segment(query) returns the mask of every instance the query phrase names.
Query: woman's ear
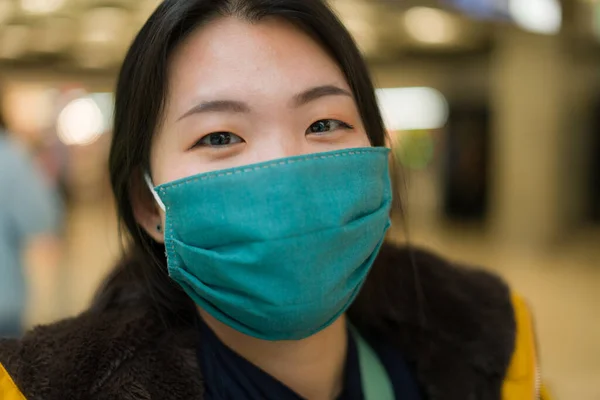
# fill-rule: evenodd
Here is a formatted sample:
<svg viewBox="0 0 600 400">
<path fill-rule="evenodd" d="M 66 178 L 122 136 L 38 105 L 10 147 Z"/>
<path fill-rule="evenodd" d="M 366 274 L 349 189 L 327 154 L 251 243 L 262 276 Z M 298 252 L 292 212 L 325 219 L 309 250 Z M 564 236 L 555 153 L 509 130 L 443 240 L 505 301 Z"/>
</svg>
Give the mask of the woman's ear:
<svg viewBox="0 0 600 400">
<path fill-rule="evenodd" d="M 139 169 L 132 177 L 130 184 L 130 194 L 134 215 L 137 222 L 153 239 L 159 243 L 164 243 L 164 224 L 165 218 L 164 214 L 160 208 L 151 192 L 150 188 L 146 184 L 142 173 Z"/>
</svg>

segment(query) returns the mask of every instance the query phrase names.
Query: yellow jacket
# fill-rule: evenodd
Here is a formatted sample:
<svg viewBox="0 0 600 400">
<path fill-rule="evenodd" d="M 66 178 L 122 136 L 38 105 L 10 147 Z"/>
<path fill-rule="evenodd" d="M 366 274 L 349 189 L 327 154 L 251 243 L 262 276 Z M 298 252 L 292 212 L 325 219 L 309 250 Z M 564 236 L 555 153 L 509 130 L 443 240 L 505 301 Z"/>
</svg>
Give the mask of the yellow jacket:
<svg viewBox="0 0 600 400">
<path fill-rule="evenodd" d="M 515 316 L 517 331 L 515 343 L 515 349 L 512 358 L 511 363 L 504 380 L 502 398 L 504 400 L 533 399 L 550 400 L 549 393 L 543 385 L 534 329 L 531 315 L 529 309 L 523 299 L 517 295 L 512 295 L 512 301 L 515 312 Z"/>
</svg>

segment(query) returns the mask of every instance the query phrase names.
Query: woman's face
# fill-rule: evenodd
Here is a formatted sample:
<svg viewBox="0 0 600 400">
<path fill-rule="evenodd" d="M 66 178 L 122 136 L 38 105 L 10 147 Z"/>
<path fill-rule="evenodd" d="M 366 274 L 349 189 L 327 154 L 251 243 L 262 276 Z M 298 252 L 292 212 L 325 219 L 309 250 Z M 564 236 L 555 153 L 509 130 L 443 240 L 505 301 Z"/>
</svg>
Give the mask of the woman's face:
<svg viewBox="0 0 600 400">
<path fill-rule="evenodd" d="M 151 167 L 153 182 L 157 185 L 196 174 L 291 156 L 357 147 L 369 147 L 370 143 L 362 122 L 350 88 L 342 72 L 335 62 L 311 37 L 292 25 L 277 19 L 267 19 L 254 24 L 234 18 L 219 18 L 197 30 L 175 51 L 169 71 L 169 88 L 163 122 L 153 141 L 151 155 Z"/>
</svg>

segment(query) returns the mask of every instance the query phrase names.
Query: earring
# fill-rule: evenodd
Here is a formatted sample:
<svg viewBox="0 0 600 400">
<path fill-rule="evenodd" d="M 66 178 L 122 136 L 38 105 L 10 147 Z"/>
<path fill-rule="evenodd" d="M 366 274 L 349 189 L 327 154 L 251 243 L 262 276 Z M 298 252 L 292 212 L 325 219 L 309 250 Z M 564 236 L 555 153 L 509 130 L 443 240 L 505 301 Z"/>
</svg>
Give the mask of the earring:
<svg viewBox="0 0 600 400">
<path fill-rule="evenodd" d="M 161 224 L 159 224 L 156 226 L 156 230 L 159 232 L 162 232 L 162 228 Z"/>
</svg>

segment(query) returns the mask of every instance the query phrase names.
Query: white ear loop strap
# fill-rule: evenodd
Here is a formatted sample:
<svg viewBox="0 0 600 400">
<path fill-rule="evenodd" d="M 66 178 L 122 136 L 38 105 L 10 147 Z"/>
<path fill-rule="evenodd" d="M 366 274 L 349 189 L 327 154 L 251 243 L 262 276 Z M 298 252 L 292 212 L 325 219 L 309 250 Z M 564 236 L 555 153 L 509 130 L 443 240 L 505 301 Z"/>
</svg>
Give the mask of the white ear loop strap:
<svg viewBox="0 0 600 400">
<path fill-rule="evenodd" d="M 155 200 L 161 209 L 165 212 L 166 212 L 166 208 L 155 189 L 154 190 L 154 185 L 150 176 L 147 172 L 144 175 L 144 177 L 145 181 Z"/>
</svg>

